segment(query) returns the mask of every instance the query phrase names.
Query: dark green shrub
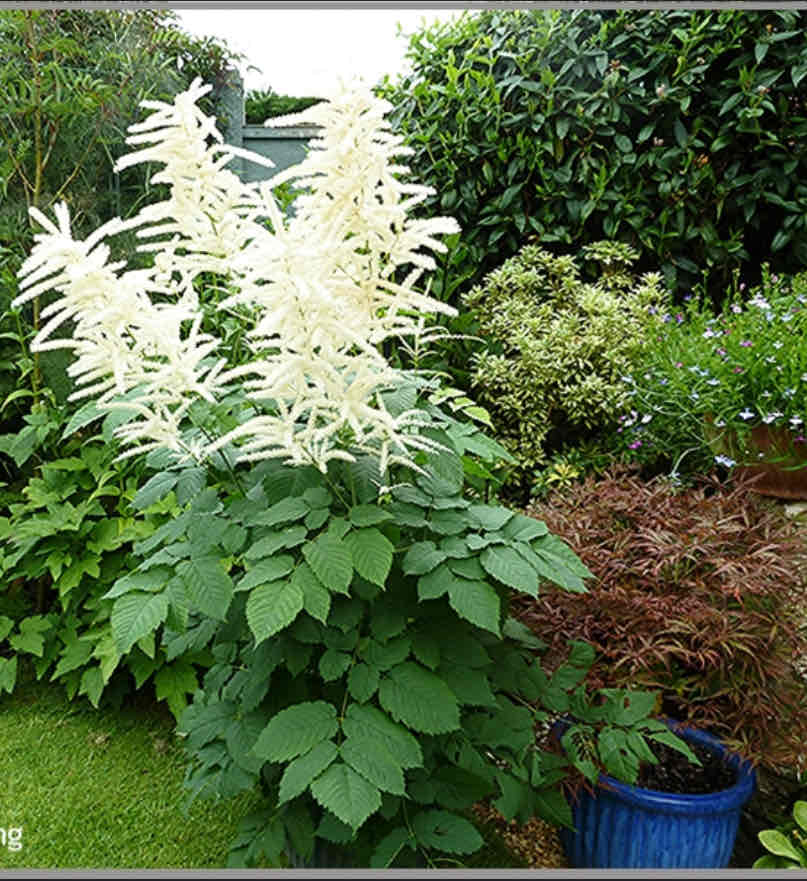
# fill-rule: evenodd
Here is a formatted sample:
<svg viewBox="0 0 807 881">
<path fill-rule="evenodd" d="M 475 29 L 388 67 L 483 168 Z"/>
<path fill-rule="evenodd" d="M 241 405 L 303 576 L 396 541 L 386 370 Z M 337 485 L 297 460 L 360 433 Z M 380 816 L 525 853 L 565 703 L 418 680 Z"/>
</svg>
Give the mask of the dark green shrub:
<svg viewBox="0 0 807 881">
<path fill-rule="evenodd" d="M 245 95 L 245 120 L 247 125 L 261 125 L 266 119 L 285 115 L 300 112 L 324 99 L 313 97 L 300 97 L 276 94 L 272 89 L 266 90 L 252 90 Z"/>
<path fill-rule="evenodd" d="M 631 372 L 651 330 L 659 323 L 666 296 L 658 273 L 635 278 L 628 270 L 637 255 L 628 246 L 602 242 L 583 248 L 583 256 L 603 267 L 593 283 L 584 280 L 572 256 L 556 257 L 534 245 L 526 246 L 463 297 L 474 313 L 489 347 L 473 356 L 472 380 L 481 401 L 490 411 L 501 441 L 520 462 L 512 476 L 524 477 L 524 470 L 545 462 L 548 454 L 566 442 L 596 435 L 615 422 L 629 398 L 630 389 L 621 377 Z"/>
<path fill-rule="evenodd" d="M 805 161 L 807 48 L 804 11 L 684 10 L 494 10 L 430 26 L 411 36 L 408 55 L 413 71 L 394 83 L 386 79 L 380 89 L 395 106 L 393 121 L 415 151 L 408 162 L 414 173 L 437 190 L 423 211 L 454 214 L 463 230 L 436 277 L 432 292 L 448 300 L 461 285 L 471 286 L 533 236 L 564 251 L 604 238 L 626 242 L 642 252 L 641 269 L 660 267 L 675 294 L 685 292 L 705 271 L 711 292 L 720 293 L 737 266 L 750 284 L 761 261 L 770 258 L 774 271 L 795 271 L 807 265 Z"/>
</svg>

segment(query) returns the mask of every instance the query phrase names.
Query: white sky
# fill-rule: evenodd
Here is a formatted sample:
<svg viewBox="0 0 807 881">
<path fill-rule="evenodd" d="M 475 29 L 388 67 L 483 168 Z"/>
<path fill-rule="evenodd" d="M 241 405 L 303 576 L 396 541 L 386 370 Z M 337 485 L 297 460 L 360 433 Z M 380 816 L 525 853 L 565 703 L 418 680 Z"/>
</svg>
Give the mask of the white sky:
<svg viewBox="0 0 807 881">
<path fill-rule="evenodd" d="M 429 23 L 459 15 L 464 10 L 428 9 L 249 9 L 208 7 L 204 9 L 174 9 L 184 30 L 198 36 L 214 36 L 225 41 L 232 49 L 245 55 L 250 63 L 261 69 L 261 73 L 242 71 L 246 90 L 269 88 L 280 94 L 318 96 L 336 76 L 348 77 L 359 74 L 371 86 L 386 73 L 393 75 L 404 69 L 407 41 L 404 36 L 396 36 L 396 22 L 400 22 L 405 34 L 418 30 L 423 19 Z"/>
</svg>

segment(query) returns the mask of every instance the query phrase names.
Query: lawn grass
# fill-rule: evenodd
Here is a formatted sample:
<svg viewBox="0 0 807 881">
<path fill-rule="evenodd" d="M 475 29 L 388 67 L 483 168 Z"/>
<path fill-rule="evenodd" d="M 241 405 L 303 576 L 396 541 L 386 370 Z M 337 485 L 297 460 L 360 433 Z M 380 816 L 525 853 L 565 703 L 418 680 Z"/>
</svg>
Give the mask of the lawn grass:
<svg viewBox="0 0 807 881">
<path fill-rule="evenodd" d="M 145 693 L 134 695 L 120 708 L 94 709 L 84 698 L 68 701 L 61 683 L 21 682 L 14 694 L 0 696 L 0 767 L 4 776 L 0 792 L 0 870 L 16 868 L 223 868 L 240 818 L 259 805 L 261 798 L 256 791 L 223 802 L 196 801 L 184 815 L 186 796 L 182 786 L 186 761 L 169 712 Z M 506 847 L 492 826 L 481 825 L 486 844 L 478 852 L 461 860 L 468 868 L 521 867 L 527 865 Z M 10 849 L 11 829 L 22 828 L 20 850 Z"/>
<path fill-rule="evenodd" d="M 69 702 L 60 683 L 21 683 L 14 695 L 0 697 L 0 765 L 3 775 L 0 799 L 0 868 L 223 868 L 239 820 L 260 798 L 249 793 L 225 802 L 196 801 L 185 817 L 181 811 L 187 797 L 182 787 L 185 765 L 182 748 L 173 733 L 174 721 L 168 711 L 139 695 L 119 709 L 94 709 L 84 698 Z M 22 827 L 22 849 L 9 851 L 8 828 Z"/>
</svg>

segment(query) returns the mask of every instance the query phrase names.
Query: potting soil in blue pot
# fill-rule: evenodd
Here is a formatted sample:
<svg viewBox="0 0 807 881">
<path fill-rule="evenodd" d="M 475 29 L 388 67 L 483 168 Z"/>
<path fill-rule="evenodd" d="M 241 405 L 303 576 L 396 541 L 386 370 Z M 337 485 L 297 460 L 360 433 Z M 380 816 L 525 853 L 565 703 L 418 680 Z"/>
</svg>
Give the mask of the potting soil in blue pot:
<svg viewBox="0 0 807 881">
<path fill-rule="evenodd" d="M 675 728 L 675 733 L 691 744 L 700 745 L 725 758 L 738 776 L 732 787 L 711 794 L 683 795 L 646 789 L 622 783 L 607 775 L 602 775 L 594 796 L 582 790 L 571 805 L 575 831 L 562 828 L 559 836 L 571 866 L 591 868 L 725 868 L 731 858 L 742 808 L 754 791 L 755 775 L 749 764 L 708 733 L 689 728 Z"/>
</svg>

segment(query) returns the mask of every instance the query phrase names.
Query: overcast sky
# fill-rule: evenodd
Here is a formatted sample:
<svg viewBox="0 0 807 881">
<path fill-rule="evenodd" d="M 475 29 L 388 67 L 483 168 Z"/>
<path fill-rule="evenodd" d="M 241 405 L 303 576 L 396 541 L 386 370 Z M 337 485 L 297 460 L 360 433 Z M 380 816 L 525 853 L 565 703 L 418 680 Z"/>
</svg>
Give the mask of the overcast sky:
<svg viewBox="0 0 807 881">
<path fill-rule="evenodd" d="M 371 86 L 385 73 L 394 74 L 405 68 L 404 54 L 407 44 L 405 37 L 396 36 L 396 21 L 407 34 L 417 30 L 422 21 L 431 22 L 458 16 L 463 10 L 429 9 L 248 9 L 207 8 L 203 9 L 174 9 L 185 31 L 201 36 L 214 36 L 224 40 L 234 50 L 243 53 L 261 72 L 244 72 L 245 89 L 271 88 L 281 94 L 318 96 L 334 77 L 360 75 Z"/>
</svg>

